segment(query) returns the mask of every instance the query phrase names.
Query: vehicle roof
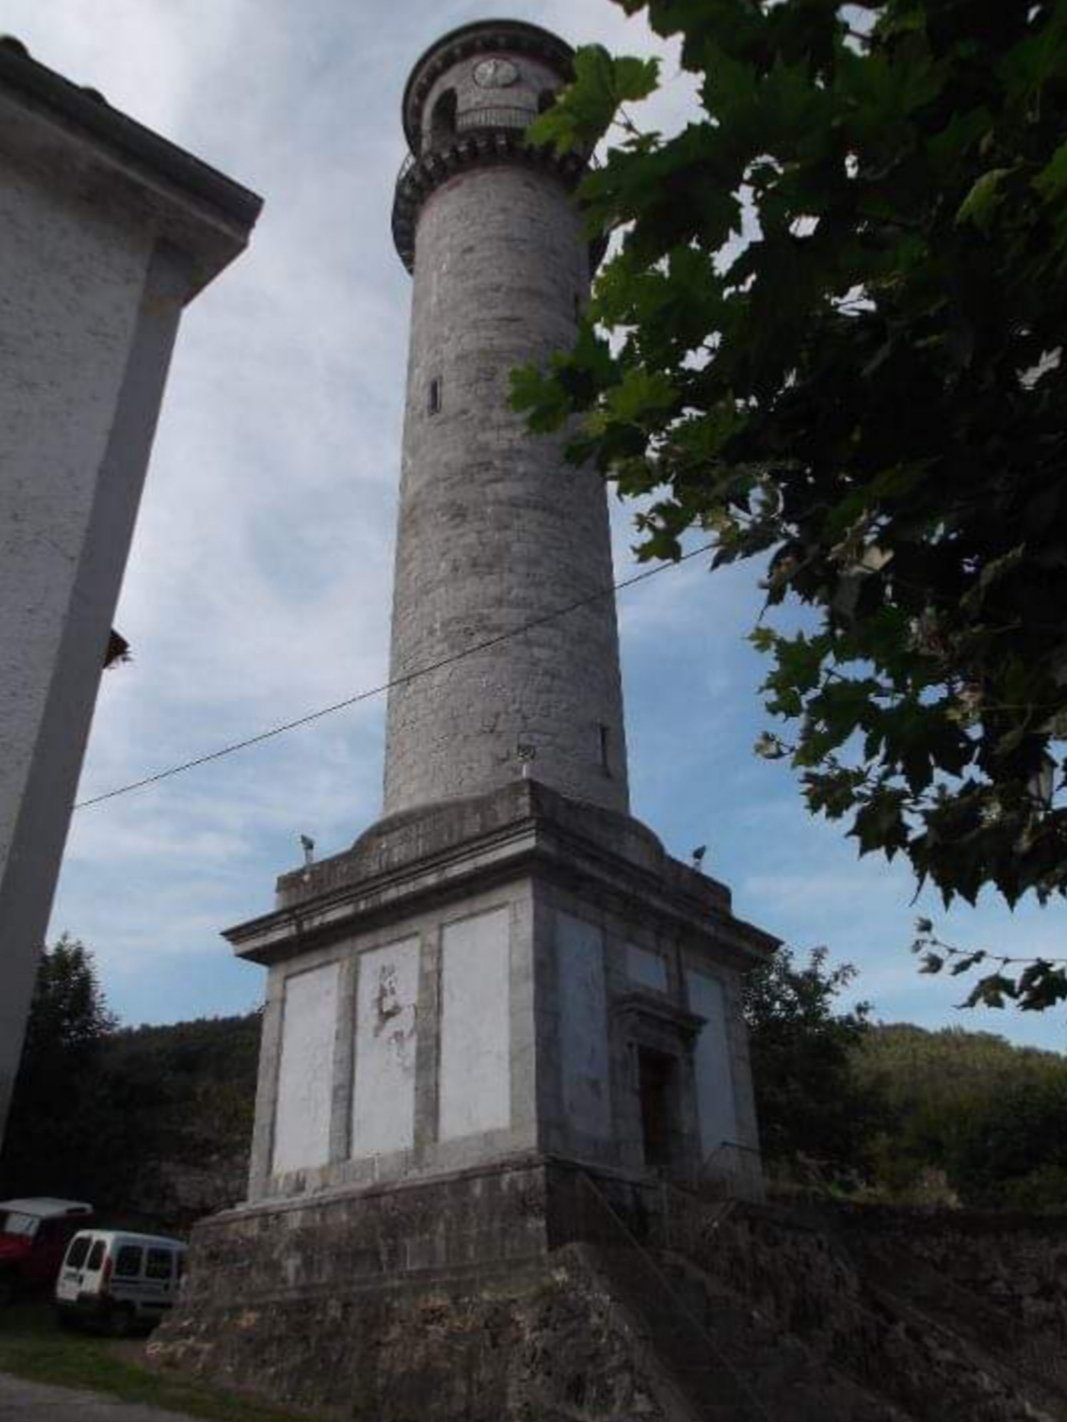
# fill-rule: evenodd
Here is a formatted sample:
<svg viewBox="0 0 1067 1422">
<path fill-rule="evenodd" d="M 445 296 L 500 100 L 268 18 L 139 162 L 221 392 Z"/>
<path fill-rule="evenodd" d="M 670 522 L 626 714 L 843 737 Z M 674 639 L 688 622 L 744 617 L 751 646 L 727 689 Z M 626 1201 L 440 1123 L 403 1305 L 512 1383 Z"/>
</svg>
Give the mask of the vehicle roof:
<svg viewBox="0 0 1067 1422">
<path fill-rule="evenodd" d="M 186 1242 L 175 1237 L 154 1235 L 124 1230 L 112 1229 L 87 1228 L 78 1232 L 75 1238 L 84 1235 L 148 1246 L 153 1245 L 159 1246 L 187 1248 Z"/>
<path fill-rule="evenodd" d="M 4 1200 L 0 1200 L 0 1211 L 19 1212 L 43 1218 L 62 1216 L 87 1215 L 93 1213 L 93 1206 L 89 1203 L 50 1197 L 28 1197 Z"/>
</svg>

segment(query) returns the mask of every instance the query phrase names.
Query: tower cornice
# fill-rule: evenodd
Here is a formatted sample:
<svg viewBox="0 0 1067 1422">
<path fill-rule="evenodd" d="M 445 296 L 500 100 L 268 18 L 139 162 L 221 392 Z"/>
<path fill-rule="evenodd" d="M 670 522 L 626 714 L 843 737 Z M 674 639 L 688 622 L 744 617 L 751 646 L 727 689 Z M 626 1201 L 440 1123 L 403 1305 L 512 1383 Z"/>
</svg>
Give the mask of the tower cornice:
<svg viewBox="0 0 1067 1422">
<path fill-rule="evenodd" d="M 458 61 L 481 51 L 509 51 L 533 55 L 557 70 L 562 79 L 569 82 L 573 72 L 573 48 L 559 37 L 536 25 L 514 19 L 476 21 L 452 30 L 428 48 L 414 65 L 404 92 L 402 108 L 404 130 L 412 153 L 417 155 L 422 147 L 419 120 L 423 104 L 437 78 Z"/>
<path fill-rule="evenodd" d="M 415 235 L 419 212 L 426 199 L 437 187 L 462 172 L 486 165 L 513 162 L 555 173 L 568 189 L 574 188 L 589 165 L 587 155 L 572 151 L 558 156 L 551 147 L 535 147 L 524 141 L 525 128 L 480 125 L 470 132 L 457 134 L 454 142 L 444 147 L 436 147 L 420 156 L 410 152 L 401 168 L 396 181 L 392 218 L 392 231 L 396 249 L 409 273 L 413 271 L 415 255 Z M 595 268 L 603 253 L 603 244 L 594 244 L 591 264 Z"/>
</svg>

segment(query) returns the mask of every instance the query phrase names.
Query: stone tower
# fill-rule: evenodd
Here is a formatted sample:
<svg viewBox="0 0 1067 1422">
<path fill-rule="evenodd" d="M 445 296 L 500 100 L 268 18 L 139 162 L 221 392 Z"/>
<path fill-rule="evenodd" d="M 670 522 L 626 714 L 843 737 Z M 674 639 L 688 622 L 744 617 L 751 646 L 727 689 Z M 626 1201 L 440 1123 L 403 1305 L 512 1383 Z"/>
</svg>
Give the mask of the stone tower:
<svg viewBox="0 0 1067 1422">
<path fill-rule="evenodd" d="M 269 1353 L 283 1317 L 303 1335 L 336 1333 L 331 1308 L 352 1296 L 352 1332 L 385 1327 L 367 1300 L 509 1263 L 527 1268 L 584 1231 L 576 1199 L 591 1177 L 637 1219 L 655 1209 L 662 1177 L 690 1183 L 706 1172 L 736 1173 L 758 1156 L 746 1042 L 739 1006 L 741 972 L 773 950 L 776 940 L 733 916 L 728 888 L 670 857 L 652 832 L 630 816 L 606 502 L 601 481 L 564 463 L 558 442 L 530 437 L 508 405 L 509 370 L 570 343 L 591 263 L 572 195 L 584 161 L 531 149 L 524 130 L 570 74 L 571 50 L 555 36 L 526 23 L 482 21 L 448 34 L 417 61 L 403 99 L 410 154 L 398 178 L 392 228 L 414 284 L 394 602 L 384 813 L 347 851 L 281 876 L 274 911 L 227 932 L 239 955 L 269 967 L 248 1203 L 199 1226 L 189 1283 L 170 1335 L 235 1378 Z M 295 1378 L 278 1390 L 295 1401 L 322 1402 Z"/>
<path fill-rule="evenodd" d="M 579 800 L 626 813 L 628 798 L 614 599 L 597 596 L 613 583 L 604 483 L 594 472 L 567 467 L 558 440 L 531 439 L 508 407 L 509 371 L 571 345 L 589 284 L 589 251 L 569 189 L 578 165 L 530 152 L 522 133 L 566 79 L 571 51 L 553 36 L 531 25 L 467 25 L 438 43 L 415 66 L 403 101 L 404 126 L 413 157 L 399 180 L 393 233 L 414 282 L 392 632 L 392 680 L 433 665 L 442 669 L 394 685 L 389 703 L 385 782 L 385 814 L 496 789 L 515 779 L 524 758 L 535 779 Z M 563 618 L 552 618 L 566 603 L 594 599 Z M 491 645 L 457 664 L 450 659 L 485 641 Z M 517 626 L 547 618 L 520 637 L 509 636 Z"/>
</svg>

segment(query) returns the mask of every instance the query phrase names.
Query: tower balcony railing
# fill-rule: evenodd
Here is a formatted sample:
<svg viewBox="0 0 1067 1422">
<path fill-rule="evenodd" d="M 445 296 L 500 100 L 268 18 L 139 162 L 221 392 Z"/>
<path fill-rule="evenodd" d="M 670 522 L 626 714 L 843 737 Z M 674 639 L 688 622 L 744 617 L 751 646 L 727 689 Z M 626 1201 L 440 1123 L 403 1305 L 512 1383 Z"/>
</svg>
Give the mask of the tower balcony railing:
<svg viewBox="0 0 1067 1422">
<path fill-rule="evenodd" d="M 493 108 L 477 109 L 458 117 L 455 131 L 429 142 L 419 153 L 407 152 L 397 173 L 396 185 L 399 189 L 420 159 L 448 148 L 458 136 L 479 130 L 496 129 L 524 129 L 538 117 L 537 112 L 524 108 Z M 600 166 L 593 154 L 588 154 L 583 158 L 587 167 L 596 168 Z"/>
<path fill-rule="evenodd" d="M 515 106 L 481 108 L 457 117 L 456 130 L 440 135 L 417 152 L 407 152 L 401 164 L 396 178 L 392 226 L 397 250 L 409 272 L 413 269 L 415 215 L 426 192 L 461 163 L 479 160 L 481 154 L 495 155 L 500 151 L 538 155 L 562 173 L 572 186 L 579 180 L 583 171 L 599 166 L 591 153 L 578 150 L 561 155 L 555 154 L 550 145 L 534 149 L 517 138 L 538 115 L 530 109 Z M 594 270 L 603 259 L 607 238 L 600 238 L 591 243 L 590 256 Z"/>
<path fill-rule="evenodd" d="M 537 111 L 528 107 L 512 106 L 492 106 L 475 108 L 456 115 L 456 131 L 460 133 L 479 128 L 511 128 L 524 129 L 538 117 Z"/>
</svg>

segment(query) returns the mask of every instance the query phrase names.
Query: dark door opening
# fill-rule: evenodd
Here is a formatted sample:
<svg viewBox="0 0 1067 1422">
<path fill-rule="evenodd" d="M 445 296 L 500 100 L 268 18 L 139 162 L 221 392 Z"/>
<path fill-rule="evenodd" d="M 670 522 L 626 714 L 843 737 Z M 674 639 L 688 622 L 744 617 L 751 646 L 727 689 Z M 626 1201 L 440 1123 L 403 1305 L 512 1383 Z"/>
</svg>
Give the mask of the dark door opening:
<svg viewBox="0 0 1067 1422">
<path fill-rule="evenodd" d="M 670 1056 L 650 1049 L 638 1048 L 638 1080 L 645 1165 L 653 1168 L 669 1166 L 671 1156 L 671 1126 L 672 1120 L 671 1099 L 674 1071 L 674 1061 Z"/>
</svg>

